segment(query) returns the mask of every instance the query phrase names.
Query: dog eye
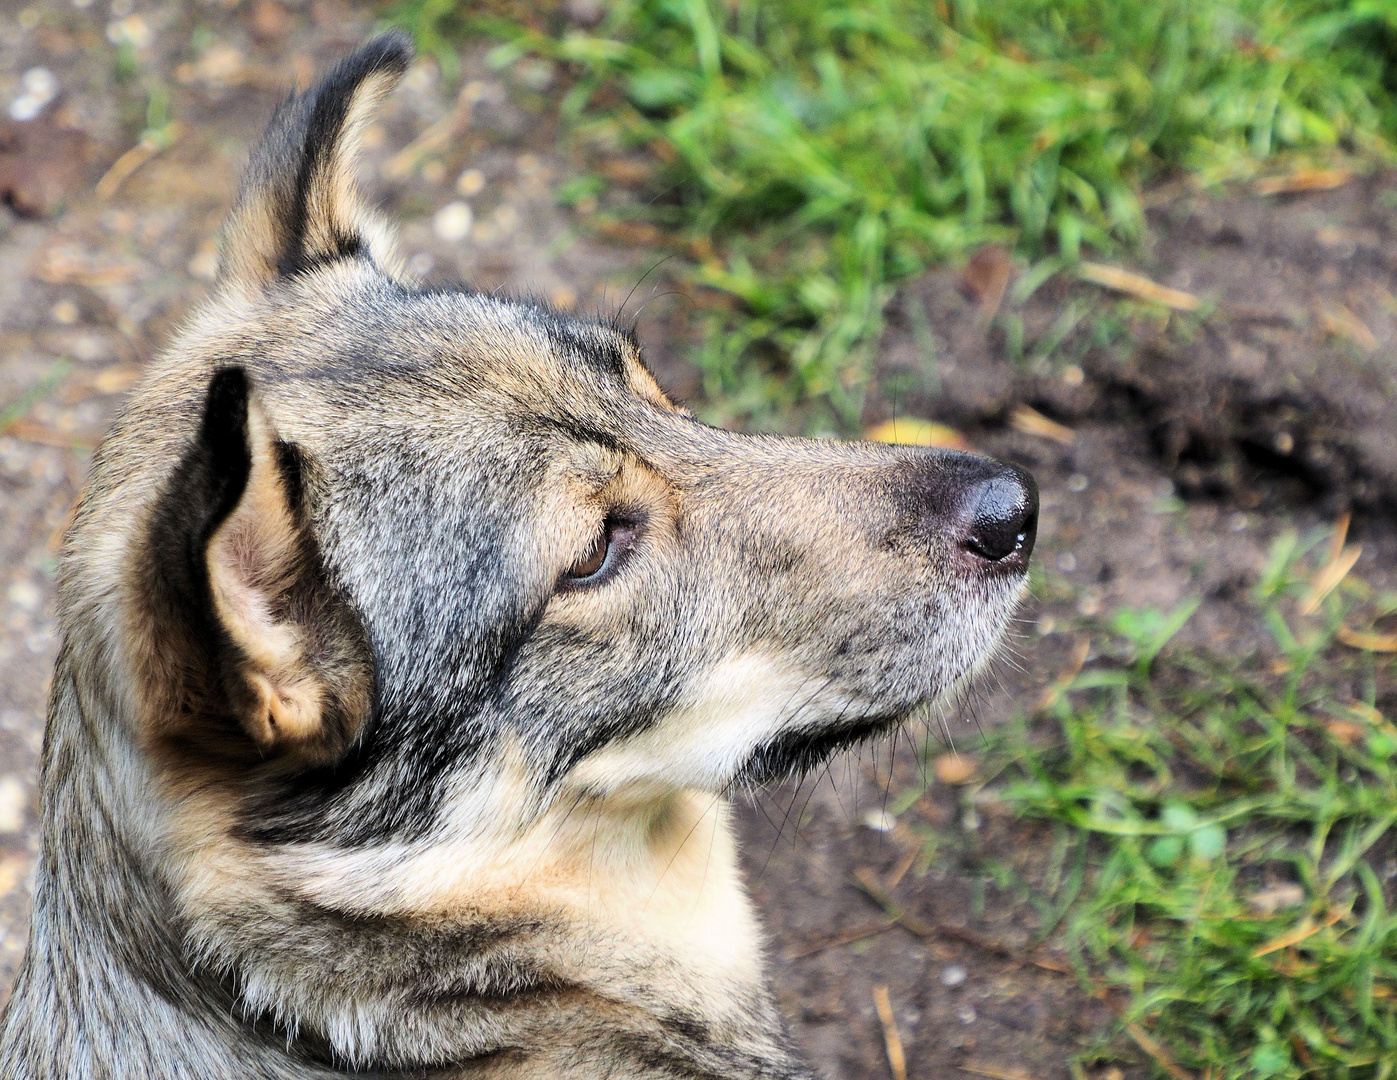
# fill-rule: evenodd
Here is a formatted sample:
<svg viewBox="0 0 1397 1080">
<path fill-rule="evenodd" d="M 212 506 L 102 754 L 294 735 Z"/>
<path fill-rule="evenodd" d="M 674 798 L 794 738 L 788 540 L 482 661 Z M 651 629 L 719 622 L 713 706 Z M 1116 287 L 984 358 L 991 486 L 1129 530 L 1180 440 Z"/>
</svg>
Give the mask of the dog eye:
<svg viewBox="0 0 1397 1080">
<path fill-rule="evenodd" d="M 596 584 L 610 576 L 632 544 L 638 532 L 636 523 L 609 516 L 600 531 L 586 550 L 565 572 L 562 582 L 563 586 L 579 586 Z"/>
<path fill-rule="evenodd" d="M 605 528 L 594 539 L 590 547 L 569 569 L 566 576 L 574 581 L 591 577 L 602 568 L 609 550 L 609 528 Z"/>
</svg>

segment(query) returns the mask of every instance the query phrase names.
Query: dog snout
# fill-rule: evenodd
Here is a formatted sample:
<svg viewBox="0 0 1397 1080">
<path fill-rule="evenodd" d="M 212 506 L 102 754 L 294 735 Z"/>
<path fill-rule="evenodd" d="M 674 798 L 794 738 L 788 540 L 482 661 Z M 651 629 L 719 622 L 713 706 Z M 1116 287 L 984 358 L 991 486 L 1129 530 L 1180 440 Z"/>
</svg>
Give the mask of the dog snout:
<svg viewBox="0 0 1397 1080">
<path fill-rule="evenodd" d="M 1025 567 L 1035 544 L 1039 503 L 1037 485 L 1031 474 L 1017 466 L 995 462 L 993 474 L 975 483 L 964 504 L 968 508 L 962 547 L 975 556 L 992 564 L 1016 563 Z"/>
</svg>

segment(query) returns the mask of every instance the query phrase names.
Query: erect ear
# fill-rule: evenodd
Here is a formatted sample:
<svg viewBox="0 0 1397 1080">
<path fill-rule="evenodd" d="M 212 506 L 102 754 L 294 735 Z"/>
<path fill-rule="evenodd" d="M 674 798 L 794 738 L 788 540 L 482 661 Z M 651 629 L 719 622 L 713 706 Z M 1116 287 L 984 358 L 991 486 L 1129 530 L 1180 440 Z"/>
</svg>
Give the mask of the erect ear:
<svg viewBox="0 0 1397 1080">
<path fill-rule="evenodd" d="M 218 284 L 222 291 L 255 295 L 278 279 L 342 258 L 367 256 L 389 272 L 397 272 L 391 233 L 386 224 L 366 208 L 353 178 L 362 131 L 377 104 L 398 83 L 414 53 L 408 36 L 397 32 L 377 37 L 340 62 L 319 84 L 282 102 L 250 160 L 236 205 L 225 226 Z"/>
<path fill-rule="evenodd" d="M 173 688 L 177 738 L 255 752 L 260 757 L 285 752 L 313 764 L 338 759 L 366 721 L 372 698 L 372 666 L 365 632 L 351 607 L 329 579 L 310 525 L 306 489 L 309 464 L 294 446 L 278 438 L 243 369 L 226 367 L 212 376 L 198 432 L 156 508 L 149 564 L 159 568 L 151 586 L 157 600 L 156 617 L 167 629 L 162 650 L 179 685 Z"/>
</svg>

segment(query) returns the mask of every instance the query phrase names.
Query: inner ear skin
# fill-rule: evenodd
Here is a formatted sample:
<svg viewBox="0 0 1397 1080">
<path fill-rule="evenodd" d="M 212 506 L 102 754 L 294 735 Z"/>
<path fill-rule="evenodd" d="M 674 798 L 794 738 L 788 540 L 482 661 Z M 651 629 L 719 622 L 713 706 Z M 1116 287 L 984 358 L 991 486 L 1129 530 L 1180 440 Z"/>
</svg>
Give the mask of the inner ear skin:
<svg viewBox="0 0 1397 1080">
<path fill-rule="evenodd" d="M 147 600 L 146 622 L 155 662 L 150 680 L 159 690 L 151 704 L 150 733 L 193 761 L 249 765 L 265 759 L 270 748 L 249 737 L 248 722 L 260 722 L 265 695 L 249 677 L 252 659 L 220 619 L 210 574 L 211 541 L 246 498 L 254 465 L 249 419 L 251 385 L 241 368 L 224 368 L 211 378 L 197 435 L 176 467 L 156 504 L 141 569 Z M 302 642 L 304 663 L 301 677 L 321 687 L 318 731 L 293 750 L 309 764 L 337 758 L 357 733 L 370 709 L 373 679 L 366 634 L 345 598 L 331 583 L 309 525 L 306 458 L 296 446 L 277 439 L 268 449 L 276 487 L 294 526 L 289 577 L 268 600 L 272 615 Z"/>
</svg>

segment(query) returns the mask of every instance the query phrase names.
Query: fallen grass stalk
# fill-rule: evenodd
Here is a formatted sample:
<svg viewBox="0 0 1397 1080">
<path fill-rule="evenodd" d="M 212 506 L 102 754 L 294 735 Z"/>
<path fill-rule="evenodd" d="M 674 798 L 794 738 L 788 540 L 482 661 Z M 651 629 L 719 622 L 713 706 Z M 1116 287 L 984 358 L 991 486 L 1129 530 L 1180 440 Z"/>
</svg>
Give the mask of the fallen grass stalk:
<svg viewBox="0 0 1397 1080">
<path fill-rule="evenodd" d="M 906 1056 L 891 1004 L 888 985 L 880 984 L 874 988 L 873 995 L 877 1012 L 883 1029 L 886 1053 L 894 1080 L 907 1080 Z"/>
<path fill-rule="evenodd" d="M 1078 275 L 1082 280 L 1134 297 L 1156 303 L 1181 311 L 1195 311 L 1201 302 L 1198 297 L 1188 292 L 1161 285 L 1142 275 L 1116 267 L 1092 262 L 1084 262 L 1079 266 Z"/>
</svg>

